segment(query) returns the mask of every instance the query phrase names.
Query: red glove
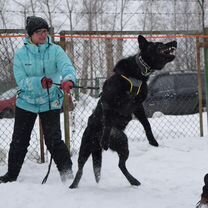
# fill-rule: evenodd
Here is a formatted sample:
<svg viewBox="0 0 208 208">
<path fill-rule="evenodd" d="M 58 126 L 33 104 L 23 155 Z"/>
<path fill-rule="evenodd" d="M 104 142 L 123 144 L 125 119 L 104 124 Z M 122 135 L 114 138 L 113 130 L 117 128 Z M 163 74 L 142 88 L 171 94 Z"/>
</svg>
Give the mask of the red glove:
<svg viewBox="0 0 208 208">
<path fill-rule="evenodd" d="M 74 85 L 72 81 L 64 81 L 61 85 L 61 87 L 65 93 L 69 94 L 71 89 L 72 89 Z"/>
<path fill-rule="evenodd" d="M 53 82 L 52 79 L 44 77 L 43 77 L 41 81 L 42 86 L 44 89 L 48 89 L 52 87 Z"/>
</svg>

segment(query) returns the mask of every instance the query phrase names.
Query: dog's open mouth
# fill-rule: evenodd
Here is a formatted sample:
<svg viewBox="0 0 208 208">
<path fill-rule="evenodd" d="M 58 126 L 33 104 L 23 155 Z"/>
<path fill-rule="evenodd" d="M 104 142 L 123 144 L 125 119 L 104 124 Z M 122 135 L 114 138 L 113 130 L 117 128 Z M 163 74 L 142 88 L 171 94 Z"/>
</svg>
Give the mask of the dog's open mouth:
<svg viewBox="0 0 208 208">
<path fill-rule="evenodd" d="M 175 55 L 176 48 L 174 47 L 169 47 L 171 48 L 164 49 L 160 51 L 162 54 L 167 55 Z"/>
<path fill-rule="evenodd" d="M 177 42 L 175 41 L 171 41 L 173 42 L 170 42 L 164 45 L 164 46 L 160 48 L 160 54 L 161 54 L 168 58 L 175 58 L 176 50 L 177 46 Z"/>
</svg>

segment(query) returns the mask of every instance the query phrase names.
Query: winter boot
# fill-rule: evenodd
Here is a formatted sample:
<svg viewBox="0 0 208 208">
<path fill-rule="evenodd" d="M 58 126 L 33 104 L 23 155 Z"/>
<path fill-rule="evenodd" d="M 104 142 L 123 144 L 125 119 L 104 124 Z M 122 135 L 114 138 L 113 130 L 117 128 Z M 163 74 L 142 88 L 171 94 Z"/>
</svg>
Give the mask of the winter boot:
<svg viewBox="0 0 208 208">
<path fill-rule="evenodd" d="M 197 203 L 196 208 L 208 208 L 208 199 L 204 197 L 202 197 L 200 201 Z"/>
<path fill-rule="evenodd" d="M 69 170 L 61 171 L 60 172 L 60 177 L 62 182 L 65 183 L 69 180 L 74 178 L 73 173 L 73 172 L 70 168 Z"/>
<path fill-rule="evenodd" d="M 11 182 L 16 181 L 17 178 L 15 178 L 8 175 L 10 174 L 6 173 L 5 175 L 1 176 L 0 177 L 0 184 L 3 183 Z"/>
</svg>

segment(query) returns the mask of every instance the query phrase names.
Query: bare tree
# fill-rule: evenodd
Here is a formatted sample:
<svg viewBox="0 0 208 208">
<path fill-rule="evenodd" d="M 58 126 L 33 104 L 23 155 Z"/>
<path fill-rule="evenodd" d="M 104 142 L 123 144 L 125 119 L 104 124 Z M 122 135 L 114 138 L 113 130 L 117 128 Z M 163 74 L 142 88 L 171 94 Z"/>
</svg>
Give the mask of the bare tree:
<svg viewBox="0 0 208 208">
<path fill-rule="evenodd" d="M 35 11 L 37 8 L 37 0 L 32 0 L 24 1 L 24 2 L 23 4 L 22 0 L 13 0 L 14 3 L 21 8 L 22 12 L 20 13 L 23 14 L 23 27 L 25 27 L 25 23 L 26 23 L 27 16 L 31 15 L 34 16 L 36 15 L 36 11 Z"/>
<path fill-rule="evenodd" d="M 21 8 L 22 8 L 22 12 L 24 21 L 25 24 L 28 13 L 28 9 L 30 8 L 30 5 L 24 3 L 23 4 L 21 0 L 20 1 L 16 0 L 12 0 Z"/>
<path fill-rule="evenodd" d="M 120 31 L 122 32 L 124 28 L 124 12 L 127 5 L 128 4 L 128 0 L 121 0 L 120 5 Z M 123 39 L 121 38 L 117 40 L 116 48 L 116 52 L 115 61 L 116 62 L 120 59 L 121 59 L 123 52 Z M 108 75 L 111 75 L 112 74 L 112 70 L 114 65 L 113 59 L 112 62 L 109 62 L 112 64 L 110 72 L 108 70 Z M 119 36 L 122 37 L 122 34 Z M 127 20 L 126 23 L 128 22 Z M 112 52 L 113 54 L 113 49 Z M 112 54 L 111 56 L 113 57 Z"/>
<path fill-rule="evenodd" d="M 87 29 L 90 31 L 92 31 L 95 27 L 95 21 L 98 10 L 97 6 L 98 4 L 98 0 L 83 0 L 83 11 L 86 15 L 87 19 L 87 25 L 88 25 Z"/>
<path fill-rule="evenodd" d="M 148 1 L 144 3 L 145 7 L 146 7 L 145 12 L 144 22 L 143 26 L 143 30 L 146 30 L 153 31 L 157 26 L 156 22 L 157 20 L 156 16 L 153 15 L 153 4 L 157 2 L 154 2 L 154 0 L 148 0 Z"/>
<path fill-rule="evenodd" d="M 88 40 L 84 40 L 83 47 L 83 55 L 82 53 L 83 61 L 81 73 L 81 86 L 85 86 L 87 85 L 88 73 L 88 69 L 87 71 L 89 64 L 90 58 L 88 54 L 89 54 L 89 50 L 88 52 L 89 46 L 89 42 Z M 87 91 L 83 89 L 84 90 L 80 90 L 84 93 Z"/>
<path fill-rule="evenodd" d="M 70 31 L 73 31 L 73 22 L 72 13 L 74 9 L 74 7 L 76 3 L 76 1 L 74 0 L 66 0 L 65 2 L 67 7 L 67 11 L 66 12 L 65 8 L 59 8 L 60 11 L 64 13 L 64 11 L 66 15 L 68 20 L 69 20 L 70 26 Z M 66 43 L 66 48 L 65 48 L 67 53 L 69 53 L 73 61 L 75 57 L 74 56 L 74 42 L 72 37 L 69 42 L 68 40 Z M 60 28 L 62 26 L 61 24 Z"/>
<path fill-rule="evenodd" d="M 144 22 L 143 26 L 143 30 L 147 30 L 153 32 L 151 31 L 157 30 L 161 30 L 160 28 L 166 28 L 167 26 L 166 18 L 163 18 L 163 17 L 162 13 L 156 11 L 158 10 L 155 10 L 161 7 L 161 5 L 160 4 L 164 1 L 147 0 L 149 1 L 145 1 L 143 4 L 146 9 L 145 10 Z M 167 4 L 167 7 L 169 7 L 169 4 Z M 164 27 L 163 26 L 164 24 Z"/>
<path fill-rule="evenodd" d="M 35 0 L 30 0 L 30 4 L 32 11 L 32 15 L 35 16 L 36 15 L 35 8 L 36 10 L 36 5 L 37 1 Z"/>
<path fill-rule="evenodd" d="M 47 18 L 47 19 L 49 23 L 50 27 L 54 27 L 53 21 L 55 17 L 56 12 L 55 11 L 58 7 L 59 9 L 59 6 L 62 1 L 63 0 L 41 0 L 43 1 L 39 1 L 40 10 L 44 13 Z"/>
<path fill-rule="evenodd" d="M 87 22 L 87 28 L 85 28 L 89 31 L 93 31 L 96 27 L 96 17 L 99 10 L 99 1 L 97 0 L 83 0 L 82 2 L 83 8 L 82 10 L 85 15 Z M 97 67 L 93 64 L 95 63 L 94 60 L 100 60 L 96 57 L 100 57 L 98 55 L 93 53 L 93 48 L 98 46 L 96 42 L 94 47 L 94 43 L 92 39 L 90 37 L 89 42 L 90 43 L 85 43 L 85 46 L 89 46 L 87 51 L 86 48 L 83 48 L 85 53 L 84 56 L 86 57 L 84 58 L 89 57 L 88 65 L 85 65 L 82 71 L 89 69 L 89 73 L 88 74 L 84 73 L 82 73 L 83 75 L 88 76 L 89 79 L 92 80 L 95 78 L 96 74 L 96 70 L 100 70 L 98 68 L 96 69 L 93 68 Z M 82 79 L 86 79 L 88 77 L 82 77 Z M 93 82 L 91 84 L 93 87 Z"/>
<path fill-rule="evenodd" d="M 116 28 L 116 22 L 119 17 L 119 1 L 121 0 L 116 0 L 113 2 L 111 3 L 114 3 L 114 9 L 115 13 L 114 16 L 111 17 L 111 21 L 112 29 L 113 32 Z"/>
<path fill-rule="evenodd" d="M 174 12 L 174 25 L 173 28 L 174 26 L 174 31 L 178 30 L 177 29 L 177 17 L 176 12 L 177 12 L 176 8 L 177 0 L 174 0 L 173 2 L 173 6 L 174 10 L 173 8 Z"/>
<path fill-rule="evenodd" d="M 3 29 L 4 27 L 6 30 L 7 27 L 7 23 L 6 25 L 7 20 L 6 22 L 5 16 L 4 9 L 6 5 L 6 1 L 2 0 L 0 2 L 0 14 L 2 22 Z"/>
<path fill-rule="evenodd" d="M 204 35 L 205 33 L 205 0 L 197 0 L 198 3 L 201 11 L 201 21 L 202 31 Z"/>
<path fill-rule="evenodd" d="M 1 62 L 2 65 L 0 67 L 2 68 L 1 70 L 5 75 L 6 79 L 12 81 L 10 80 L 14 80 L 14 79 L 12 71 L 12 59 L 14 52 L 14 48 L 13 43 L 11 39 L 12 38 L 4 39 L 2 38 L 0 41 L 0 48 L 1 54 L 0 58 Z M 3 28 L 6 29 L 7 29 L 7 23 L 6 16 L 4 10 L 6 5 L 6 1 L 2 0 L 0 2 L 0 14 L 2 22 Z"/>
<path fill-rule="evenodd" d="M 40 6 L 40 7 L 42 11 L 45 15 L 47 18 L 49 22 L 50 27 L 54 27 L 53 26 L 52 11 L 53 9 L 50 3 L 50 0 L 43 0 L 39 2 Z"/>
<path fill-rule="evenodd" d="M 73 0 L 71 0 L 71 5 L 69 1 L 70 0 L 66 0 L 67 8 L 68 12 L 66 13 L 70 23 L 70 31 L 73 31 L 73 27 L 72 14 L 74 7 L 74 5 L 75 1 Z"/>
</svg>

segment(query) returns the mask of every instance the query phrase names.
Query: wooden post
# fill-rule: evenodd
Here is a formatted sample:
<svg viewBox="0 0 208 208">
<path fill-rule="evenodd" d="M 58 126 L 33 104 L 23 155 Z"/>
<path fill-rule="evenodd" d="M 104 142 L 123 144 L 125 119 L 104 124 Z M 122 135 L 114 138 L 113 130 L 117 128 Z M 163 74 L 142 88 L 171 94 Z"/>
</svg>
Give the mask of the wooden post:
<svg viewBox="0 0 208 208">
<path fill-rule="evenodd" d="M 65 33 L 66 32 L 62 31 L 60 33 L 60 45 L 63 49 L 65 51 L 66 46 L 66 42 Z"/>
<path fill-rule="evenodd" d="M 64 96 L 64 107 L 63 105 L 64 109 L 64 128 L 65 138 L 65 142 L 68 148 L 68 149 L 70 153 L 70 129 L 69 114 L 69 96 L 71 96 L 65 93 Z"/>
<path fill-rule="evenodd" d="M 105 42 L 105 51 L 106 57 L 107 77 L 110 77 L 112 75 L 113 71 L 114 64 L 113 55 L 113 44 L 111 39 L 106 39 Z"/>
<path fill-rule="evenodd" d="M 65 137 L 64 139 L 70 153 L 70 131 L 69 114 L 69 96 L 71 96 L 65 93 L 64 94 L 64 101 L 63 105 L 64 113 L 64 133 Z M 65 51 L 66 49 L 66 42 L 65 33 L 63 30 L 60 34 L 61 38 L 60 36 L 60 45 Z"/>
<path fill-rule="evenodd" d="M 44 138 L 43 133 L 42 126 L 40 118 L 39 119 L 39 126 L 40 140 L 40 161 L 41 163 L 45 163 L 44 148 Z"/>
<path fill-rule="evenodd" d="M 49 33 L 51 37 L 53 43 L 54 41 L 54 27 L 50 27 L 49 29 Z"/>
</svg>

